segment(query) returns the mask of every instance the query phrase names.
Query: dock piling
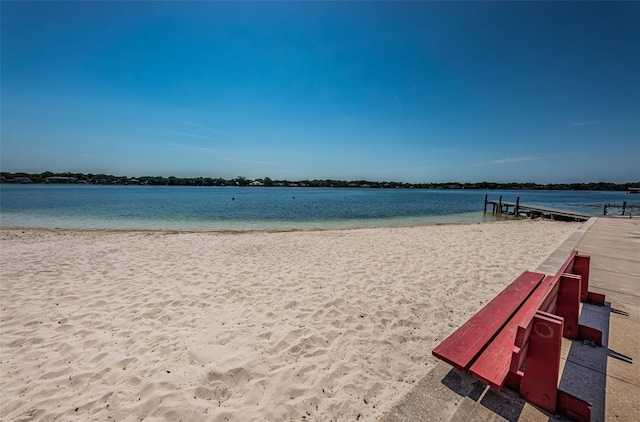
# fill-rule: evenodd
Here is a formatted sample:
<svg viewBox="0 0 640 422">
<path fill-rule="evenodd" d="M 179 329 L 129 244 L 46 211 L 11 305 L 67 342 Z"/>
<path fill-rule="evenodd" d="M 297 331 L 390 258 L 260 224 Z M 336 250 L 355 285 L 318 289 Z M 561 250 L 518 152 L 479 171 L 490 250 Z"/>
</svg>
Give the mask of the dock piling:
<svg viewBox="0 0 640 422">
<path fill-rule="evenodd" d="M 485 213 L 488 205 L 493 206 L 493 213 L 510 214 L 510 208 L 513 207 L 513 215 L 518 218 L 522 212 L 532 218 L 541 215 L 553 219 L 558 219 L 574 221 L 584 221 L 596 215 L 579 211 L 565 210 L 536 205 L 526 204 L 521 203 L 520 197 L 517 197 L 516 202 L 503 201 L 503 196 L 501 195 L 498 200 L 489 200 L 487 195 L 485 195 L 484 209 Z M 625 208 L 625 214 L 632 214 L 635 207 L 625 204 L 616 206 L 619 208 Z M 607 208 L 612 207 L 611 203 L 604 206 L 604 215 L 610 214 L 610 210 Z"/>
</svg>

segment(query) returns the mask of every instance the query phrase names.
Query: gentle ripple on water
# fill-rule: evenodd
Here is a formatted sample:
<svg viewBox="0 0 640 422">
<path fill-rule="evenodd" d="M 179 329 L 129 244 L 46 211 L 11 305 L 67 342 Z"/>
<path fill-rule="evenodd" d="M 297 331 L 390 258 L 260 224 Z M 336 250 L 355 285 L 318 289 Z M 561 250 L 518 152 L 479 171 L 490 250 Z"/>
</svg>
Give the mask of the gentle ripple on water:
<svg viewBox="0 0 640 422">
<path fill-rule="evenodd" d="M 640 205 L 640 196 L 628 195 L 624 192 L 548 191 L 508 191 L 324 188 L 195 187 L 62 185 L 0 185 L 0 225 L 11 226 L 77 228 L 148 229 L 276 229 L 390 226 L 406 226 L 445 223 L 466 223 L 496 220 L 494 215 L 481 213 L 485 194 L 495 200 L 502 194 L 505 201 L 514 201 L 518 195 L 524 203 L 596 213 L 600 213 L 604 204 L 627 202 Z"/>
</svg>

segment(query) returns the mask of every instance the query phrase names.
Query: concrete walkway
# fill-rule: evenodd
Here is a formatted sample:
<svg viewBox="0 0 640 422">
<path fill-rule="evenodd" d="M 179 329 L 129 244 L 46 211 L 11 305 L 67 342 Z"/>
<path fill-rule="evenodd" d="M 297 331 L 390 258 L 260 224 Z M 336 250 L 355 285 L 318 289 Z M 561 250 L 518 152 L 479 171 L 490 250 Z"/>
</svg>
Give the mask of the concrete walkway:
<svg viewBox="0 0 640 422">
<path fill-rule="evenodd" d="M 640 218 L 592 218 L 573 234 L 534 271 L 554 274 L 573 249 L 591 256 L 590 277 L 590 291 L 606 295 L 606 307 L 584 304 L 579 323 L 603 330 L 603 347 L 593 347 L 574 341 L 563 339 L 560 388 L 592 403 L 592 421 L 640 421 Z M 508 390 L 496 391 L 439 361 L 435 368 L 389 411 L 380 420 L 384 422 L 454 421 L 546 421 L 559 419 L 525 402 L 516 394 Z"/>
</svg>

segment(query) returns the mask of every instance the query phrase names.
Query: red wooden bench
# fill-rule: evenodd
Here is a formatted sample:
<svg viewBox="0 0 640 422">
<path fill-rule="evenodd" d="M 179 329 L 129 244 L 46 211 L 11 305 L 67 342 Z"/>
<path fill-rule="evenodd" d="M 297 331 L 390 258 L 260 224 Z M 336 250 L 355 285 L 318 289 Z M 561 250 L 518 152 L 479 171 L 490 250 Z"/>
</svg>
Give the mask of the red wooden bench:
<svg viewBox="0 0 640 422">
<path fill-rule="evenodd" d="M 591 341 L 602 346 L 602 332 L 579 324 L 580 302 L 590 302 L 603 305 L 605 296 L 588 291 L 590 257 L 574 251 L 564 263 L 556 274 L 551 276 L 535 272 L 525 272 L 483 308 L 433 350 L 433 355 L 458 369 L 469 373 L 475 378 L 495 389 L 501 389 L 505 386 L 519 392 L 524 399 L 553 414 L 559 413 L 578 420 L 590 421 L 590 404 L 557 388 L 559 376 L 561 341 L 562 337 Z"/>
</svg>

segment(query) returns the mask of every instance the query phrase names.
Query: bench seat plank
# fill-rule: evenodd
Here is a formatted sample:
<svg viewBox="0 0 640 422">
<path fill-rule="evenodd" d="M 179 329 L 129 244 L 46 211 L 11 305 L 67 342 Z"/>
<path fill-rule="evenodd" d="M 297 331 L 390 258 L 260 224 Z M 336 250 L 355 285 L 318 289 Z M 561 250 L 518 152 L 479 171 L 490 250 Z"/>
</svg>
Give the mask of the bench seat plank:
<svg viewBox="0 0 640 422">
<path fill-rule="evenodd" d="M 549 298 L 557 295 L 558 277 L 548 276 L 526 301 L 471 366 L 469 372 L 477 379 L 498 390 L 502 388 L 510 371 L 511 361 L 516 346 L 515 344 L 519 326 L 528 328 L 537 311 L 544 307 L 553 307 L 552 303 L 548 304 Z"/>
<path fill-rule="evenodd" d="M 467 371 L 475 359 L 486 348 L 488 344 L 511 318 L 537 287 L 546 275 L 540 273 L 526 271 L 463 325 L 446 339 L 431 352 L 434 356 L 450 364 L 460 370 Z M 512 346 L 508 352 L 511 353 Z"/>
</svg>

